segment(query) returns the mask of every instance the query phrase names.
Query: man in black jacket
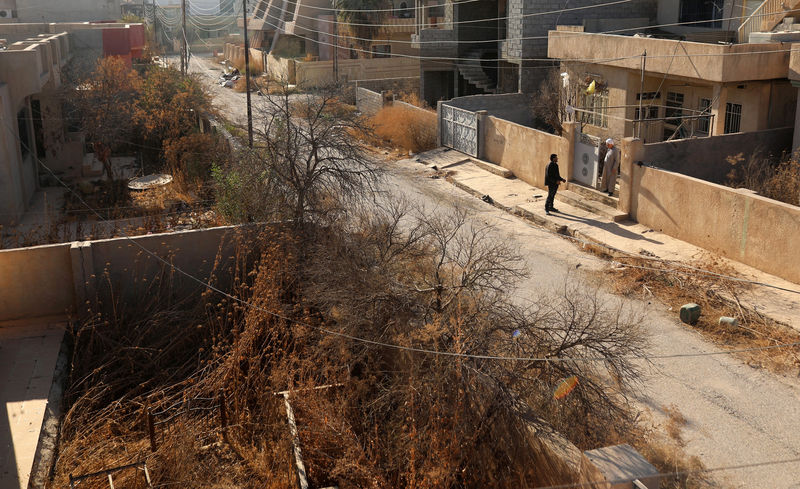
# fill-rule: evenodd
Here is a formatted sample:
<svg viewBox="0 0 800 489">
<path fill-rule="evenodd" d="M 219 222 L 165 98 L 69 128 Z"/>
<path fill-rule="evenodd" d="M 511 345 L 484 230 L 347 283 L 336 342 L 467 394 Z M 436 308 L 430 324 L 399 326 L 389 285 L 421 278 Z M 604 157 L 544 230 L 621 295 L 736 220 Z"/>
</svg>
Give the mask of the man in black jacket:
<svg viewBox="0 0 800 489">
<path fill-rule="evenodd" d="M 554 200 L 558 187 L 561 182 L 567 182 L 560 175 L 557 161 L 559 157 L 555 154 L 550 154 L 550 161 L 546 167 L 545 176 L 545 184 L 548 188 L 548 196 L 545 205 L 546 214 L 548 215 L 552 212 L 559 212 L 554 206 Z"/>
</svg>

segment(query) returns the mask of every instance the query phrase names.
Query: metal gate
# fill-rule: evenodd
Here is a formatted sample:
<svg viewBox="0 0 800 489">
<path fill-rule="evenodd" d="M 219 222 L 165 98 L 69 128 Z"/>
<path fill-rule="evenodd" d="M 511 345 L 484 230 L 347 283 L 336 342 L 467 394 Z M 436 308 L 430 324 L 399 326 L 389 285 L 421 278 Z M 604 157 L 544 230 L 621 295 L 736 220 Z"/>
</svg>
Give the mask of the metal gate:
<svg viewBox="0 0 800 489">
<path fill-rule="evenodd" d="M 443 146 L 449 147 L 478 158 L 478 118 L 477 113 L 444 104 L 442 103 L 441 108 L 440 138 Z"/>
<path fill-rule="evenodd" d="M 573 164 L 573 171 L 572 173 L 573 179 L 584 185 L 592 187 L 596 185 L 598 170 L 599 145 L 594 142 L 591 137 L 579 132 L 575 141 L 575 158 Z"/>
</svg>

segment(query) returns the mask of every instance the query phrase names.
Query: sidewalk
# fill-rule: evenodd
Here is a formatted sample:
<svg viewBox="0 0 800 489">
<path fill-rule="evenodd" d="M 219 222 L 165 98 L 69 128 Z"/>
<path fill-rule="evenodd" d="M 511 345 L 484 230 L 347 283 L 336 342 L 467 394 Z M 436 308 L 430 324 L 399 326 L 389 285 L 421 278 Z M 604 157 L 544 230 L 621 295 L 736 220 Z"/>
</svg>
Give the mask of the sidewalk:
<svg viewBox="0 0 800 489">
<path fill-rule="evenodd" d="M 545 215 L 544 207 L 547 191 L 530 185 L 516 178 L 505 178 L 501 167 L 477 160 L 457 151 L 438 148 L 402 162 L 424 164 L 433 170 L 448 173 L 447 180 L 459 188 L 498 207 L 523 218 L 551 233 L 557 233 L 608 248 L 612 255 L 620 252 L 687 263 L 712 254 L 706 250 L 653 230 L 629 220 L 618 222 L 557 200 L 555 205 L 561 212 Z M 743 304 L 759 312 L 796 329 L 800 330 L 800 294 L 767 287 L 754 285 L 745 292 Z M 800 286 L 738 262 L 713 255 L 736 271 L 738 277 L 800 292 Z M 568 185 L 558 191 L 569 189 Z"/>
<path fill-rule="evenodd" d="M 36 457 L 47 451 L 47 447 L 38 448 L 42 442 L 40 438 L 46 416 L 57 408 L 50 398 L 60 350 L 67 325 L 65 318 L 54 318 L 50 317 L 0 323 L 0 489 L 26 489 L 34 476 Z M 53 400 L 60 400 L 60 392 Z"/>
</svg>

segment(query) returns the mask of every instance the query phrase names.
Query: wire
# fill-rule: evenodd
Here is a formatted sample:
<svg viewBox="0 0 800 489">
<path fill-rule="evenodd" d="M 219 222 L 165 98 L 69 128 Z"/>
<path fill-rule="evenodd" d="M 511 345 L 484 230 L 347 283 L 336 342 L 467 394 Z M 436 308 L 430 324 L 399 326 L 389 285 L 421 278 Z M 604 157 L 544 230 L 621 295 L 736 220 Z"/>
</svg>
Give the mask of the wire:
<svg viewBox="0 0 800 489">
<path fill-rule="evenodd" d="M 774 460 L 745 464 L 724 466 L 707 469 L 693 469 L 669 472 L 662 472 L 642 477 L 643 478 L 655 478 L 676 477 L 694 474 L 699 474 L 743 469 L 776 465 L 796 463 L 800 462 L 800 457 L 791 459 Z M 620 483 L 626 483 L 630 484 L 631 480 L 627 479 L 609 480 L 604 479 L 594 481 L 545 486 L 538 486 L 533 489 L 567 489 L 583 487 L 610 486 L 612 487 Z"/>
<path fill-rule="evenodd" d="M 786 49 L 720 53 L 701 53 L 669 55 L 659 55 L 647 56 L 651 59 L 681 57 L 685 58 L 696 57 L 712 57 L 742 55 L 757 55 L 773 53 L 785 53 L 795 51 L 800 51 L 800 49 L 794 49 L 790 48 Z M 640 58 L 642 54 L 635 54 L 626 56 L 611 58 L 514 58 L 514 61 L 531 61 L 552 63 L 565 61 L 569 62 L 602 63 Z M 389 57 L 405 58 L 436 61 L 475 61 L 475 58 L 464 58 L 440 56 L 425 56 L 396 53 L 387 53 Z M 316 44 L 343 48 L 338 44 L 311 39 L 305 39 Z M 307 29 L 306 30 L 338 38 L 349 38 L 346 36 L 338 36 L 322 31 Z M 488 62 L 509 61 L 504 58 L 481 58 L 481 61 Z M 349 49 L 358 52 L 374 54 L 370 51 L 354 47 Z M 265 24 L 277 29 L 281 29 L 277 25 L 270 23 L 265 20 Z M 564 34 L 604 34 L 602 33 L 580 33 L 564 32 Z"/>
<path fill-rule="evenodd" d="M 286 322 L 307 328 L 311 330 L 361 343 L 393 349 L 417 353 L 457 358 L 500 361 L 523 362 L 538 362 L 553 363 L 582 361 L 587 362 L 606 362 L 612 360 L 627 360 L 631 361 L 642 360 L 687 358 L 726 355 L 756 351 L 761 351 L 786 348 L 800 345 L 800 341 L 796 342 L 734 350 L 710 352 L 652 355 L 563 357 L 513 357 L 497 355 L 479 355 L 406 346 L 364 338 L 319 326 L 314 326 L 299 320 L 272 311 L 232 295 L 197 277 L 187 272 L 148 249 L 136 240 L 130 237 L 124 230 L 120 230 L 123 238 L 129 241 L 143 252 L 192 281 L 202 286 L 246 307 L 254 309 Z M 38 157 L 34 156 L 38 163 L 51 174 L 54 179 L 76 197 L 81 204 L 92 211 L 102 222 L 106 220 L 97 212 L 73 189 L 68 186 L 47 166 Z M 22 146 L 30 149 L 13 130 L 7 121 L 2 120 Z"/>
<path fill-rule="evenodd" d="M 516 19 L 549 15 L 566 12 L 591 9 L 629 3 L 635 0 L 615 0 L 610 2 L 598 4 L 554 10 L 539 12 L 534 12 L 516 15 L 509 15 L 501 17 L 474 19 L 471 20 L 443 22 L 444 25 L 458 25 L 471 24 L 503 20 Z M 363 23 L 345 22 L 349 26 L 362 26 L 392 28 L 426 27 L 430 24 L 424 23 L 385 24 L 369 23 Z M 297 13 L 296 17 L 332 24 L 342 23 L 340 21 L 308 16 Z M 295 13 L 277 6 L 278 11 L 284 13 Z M 266 17 L 271 17 L 277 20 L 282 20 L 267 14 L 263 20 L 267 21 Z M 489 28 L 496 29 L 494 26 Z"/>
</svg>

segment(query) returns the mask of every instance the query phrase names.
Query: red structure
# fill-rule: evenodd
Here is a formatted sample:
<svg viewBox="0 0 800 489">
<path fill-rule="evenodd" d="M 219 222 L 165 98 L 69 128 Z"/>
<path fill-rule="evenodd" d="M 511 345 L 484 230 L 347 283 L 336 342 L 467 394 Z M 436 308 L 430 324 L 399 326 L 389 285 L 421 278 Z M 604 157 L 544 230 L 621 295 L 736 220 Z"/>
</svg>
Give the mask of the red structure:
<svg viewBox="0 0 800 489">
<path fill-rule="evenodd" d="M 127 64 L 131 67 L 133 59 L 142 57 L 143 52 L 145 45 L 145 30 L 143 24 L 120 24 L 117 26 L 109 26 L 104 28 L 102 36 L 103 40 L 103 56 L 119 56 L 126 60 Z"/>
</svg>

